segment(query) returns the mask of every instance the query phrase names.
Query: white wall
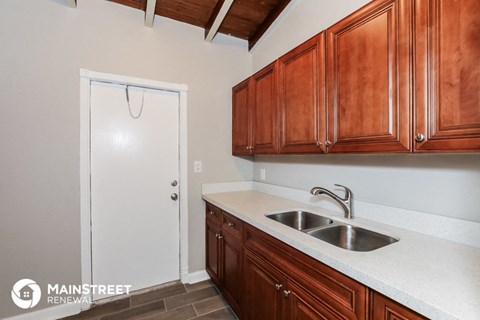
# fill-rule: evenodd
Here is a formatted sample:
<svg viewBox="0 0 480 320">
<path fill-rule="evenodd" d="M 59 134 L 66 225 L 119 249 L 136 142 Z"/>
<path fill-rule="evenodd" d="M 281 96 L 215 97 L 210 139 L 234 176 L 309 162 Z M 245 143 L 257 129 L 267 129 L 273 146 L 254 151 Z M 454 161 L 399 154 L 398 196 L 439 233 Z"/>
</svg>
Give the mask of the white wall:
<svg viewBox="0 0 480 320">
<path fill-rule="evenodd" d="M 190 272 L 204 269 L 204 220 L 203 203 L 200 196 L 201 183 L 209 182 L 252 180 L 253 163 L 248 160 L 231 157 L 231 87 L 251 73 L 251 56 L 247 51 L 246 42 L 223 36 L 218 37 L 214 44 L 204 43 L 202 29 L 157 17 L 153 30 L 143 26 L 144 12 L 101 0 L 78 1 L 79 7 L 75 9 L 65 7 L 62 0 L 1 0 L 0 5 L 0 147 L 0 318 L 24 312 L 12 304 L 10 293 L 13 283 L 22 278 L 32 278 L 45 288 L 47 283 L 73 284 L 80 283 L 79 139 L 79 68 L 158 80 L 167 82 L 188 84 L 188 129 L 190 170 L 194 160 L 203 160 L 205 173 L 196 174 L 189 170 L 189 214 Z M 47 306 L 43 303 L 33 310 Z"/>
<path fill-rule="evenodd" d="M 255 156 L 255 180 L 260 181 L 260 168 L 265 168 L 268 183 L 308 190 L 314 186 L 323 186 L 332 189 L 334 183 L 346 184 L 354 191 L 356 199 L 376 203 L 480 222 L 480 155 L 478 154 L 442 155 L 438 154 L 422 155 L 328 155 L 294 156 Z M 348 1 L 344 0 L 298 0 L 293 2 L 253 51 L 253 67 L 255 71 L 260 69 L 291 49 L 354 11 L 369 1 L 365 0 Z"/>
<path fill-rule="evenodd" d="M 342 190 L 333 186 L 336 183 L 345 185 L 352 189 L 356 200 L 396 207 L 473 221 L 480 222 L 480 154 L 459 155 L 451 154 L 411 154 L 395 155 L 321 155 L 299 156 L 261 156 L 255 158 L 255 180 L 260 181 L 260 168 L 266 169 L 266 182 L 272 184 L 291 187 L 303 190 L 309 190 L 315 186 L 324 186 L 342 195 Z"/>
</svg>

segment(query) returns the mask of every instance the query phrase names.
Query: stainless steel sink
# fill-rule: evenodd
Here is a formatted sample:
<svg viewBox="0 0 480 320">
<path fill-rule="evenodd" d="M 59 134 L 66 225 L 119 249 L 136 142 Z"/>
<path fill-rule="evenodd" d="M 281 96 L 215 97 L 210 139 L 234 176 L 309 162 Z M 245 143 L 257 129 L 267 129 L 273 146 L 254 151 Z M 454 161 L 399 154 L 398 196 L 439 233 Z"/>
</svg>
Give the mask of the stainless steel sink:
<svg viewBox="0 0 480 320">
<path fill-rule="evenodd" d="M 399 241 L 398 239 L 369 230 L 354 226 L 342 224 L 315 230 L 309 231 L 307 233 L 312 236 L 341 248 L 353 251 L 371 251 Z"/>
<path fill-rule="evenodd" d="M 266 217 L 276 221 L 293 228 L 301 231 L 328 225 L 334 223 L 331 219 L 308 212 L 299 210 L 300 211 L 291 211 L 273 214 L 266 215 Z"/>
</svg>

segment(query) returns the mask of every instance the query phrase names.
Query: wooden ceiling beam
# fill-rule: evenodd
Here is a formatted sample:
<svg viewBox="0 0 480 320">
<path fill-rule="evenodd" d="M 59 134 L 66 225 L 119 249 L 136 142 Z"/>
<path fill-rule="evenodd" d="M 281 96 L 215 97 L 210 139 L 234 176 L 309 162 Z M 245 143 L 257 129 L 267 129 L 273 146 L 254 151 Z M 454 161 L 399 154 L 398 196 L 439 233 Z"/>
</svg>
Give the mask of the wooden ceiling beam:
<svg viewBox="0 0 480 320">
<path fill-rule="evenodd" d="M 66 0 L 66 4 L 68 7 L 75 8 L 77 7 L 77 0 Z"/>
<path fill-rule="evenodd" d="M 268 15 L 263 22 L 257 29 L 254 34 L 250 37 L 248 41 L 249 43 L 249 50 L 251 50 L 264 34 L 285 8 L 290 2 L 292 0 L 281 0 L 278 4 Z"/>
<path fill-rule="evenodd" d="M 152 28 L 153 26 L 155 15 L 156 6 L 157 0 L 147 0 L 145 11 L 145 26 Z"/>
<path fill-rule="evenodd" d="M 216 5 L 213 11 L 205 28 L 205 41 L 211 42 L 217 33 L 224 19 L 233 3 L 234 0 L 219 0 Z"/>
</svg>

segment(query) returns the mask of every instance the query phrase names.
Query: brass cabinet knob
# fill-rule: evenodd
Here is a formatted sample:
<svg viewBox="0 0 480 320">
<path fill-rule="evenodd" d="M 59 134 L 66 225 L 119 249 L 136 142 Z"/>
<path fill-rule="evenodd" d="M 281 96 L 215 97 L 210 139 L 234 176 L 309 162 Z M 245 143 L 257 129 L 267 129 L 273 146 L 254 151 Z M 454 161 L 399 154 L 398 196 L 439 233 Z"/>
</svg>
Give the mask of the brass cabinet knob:
<svg viewBox="0 0 480 320">
<path fill-rule="evenodd" d="M 292 291 L 284 291 L 283 293 L 286 299 L 287 298 L 288 298 L 291 292 Z"/>
<path fill-rule="evenodd" d="M 281 291 L 279 290 L 284 286 L 281 284 L 275 284 L 275 288 L 277 291 Z"/>
<path fill-rule="evenodd" d="M 318 141 L 316 143 L 317 148 L 318 146 L 319 148 L 322 144 L 322 142 Z"/>
<path fill-rule="evenodd" d="M 326 141 L 325 142 L 325 146 L 327 146 L 327 147 L 331 146 L 332 143 L 328 140 Z"/>
<path fill-rule="evenodd" d="M 425 140 L 425 136 L 423 134 L 419 133 L 417 135 L 416 133 L 415 140 L 415 141 L 420 142 L 424 141 Z"/>
</svg>

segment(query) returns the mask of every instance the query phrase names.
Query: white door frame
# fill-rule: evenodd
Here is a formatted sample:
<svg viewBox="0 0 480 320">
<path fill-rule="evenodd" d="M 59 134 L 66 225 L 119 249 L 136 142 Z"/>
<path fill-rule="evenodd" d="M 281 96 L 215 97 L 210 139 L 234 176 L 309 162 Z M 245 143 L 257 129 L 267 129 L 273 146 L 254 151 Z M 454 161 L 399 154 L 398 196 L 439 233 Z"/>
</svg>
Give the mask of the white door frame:
<svg viewBox="0 0 480 320">
<path fill-rule="evenodd" d="M 90 136 L 91 132 L 90 123 L 90 103 L 91 99 L 90 92 L 91 81 L 95 81 L 106 82 L 114 84 L 130 85 L 154 89 L 177 92 L 179 93 L 179 172 L 180 216 L 180 268 L 179 272 L 182 283 L 188 282 L 188 188 L 187 173 L 188 169 L 187 146 L 187 96 L 188 86 L 185 84 L 174 84 L 158 81 L 111 74 L 95 72 L 85 69 L 80 69 L 79 73 L 80 77 L 80 170 L 81 216 L 81 252 L 82 284 L 92 284 L 91 237 L 91 194 L 90 177 L 91 173 L 90 160 Z M 91 305 L 82 305 L 82 309 L 88 309 Z"/>
</svg>

